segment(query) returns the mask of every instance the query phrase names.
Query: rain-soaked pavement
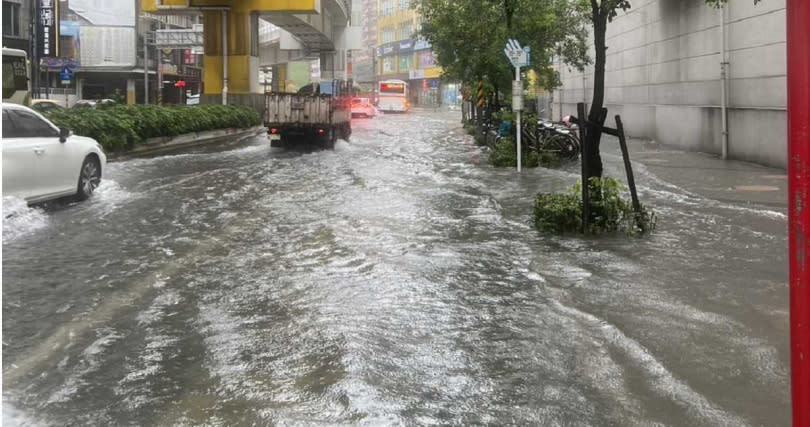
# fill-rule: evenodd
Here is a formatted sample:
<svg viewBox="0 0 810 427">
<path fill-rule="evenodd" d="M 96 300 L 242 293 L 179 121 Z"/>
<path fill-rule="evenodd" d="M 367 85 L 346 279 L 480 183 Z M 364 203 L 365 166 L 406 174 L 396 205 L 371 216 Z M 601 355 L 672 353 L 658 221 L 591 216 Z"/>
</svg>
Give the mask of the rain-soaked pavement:
<svg viewBox="0 0 810 427">
<path fill-rule="evenodd" d="M 458 127 L 458 113 L 425 112 L 355 121 L 351 141 L 340 141 L 334 151 L 296 153 L 269 147 L 261 136 L 229 149 L 111 163 L 99 193 L 89 202 L 34 210 L 6 198 L 4 205 L 3 248 L 3 419 L 5 425 L 139 425 L 398 424 L 587 425 L 789 425 L 786 217 L 779 208 L 714 199 L 675 185 L 638 163 L 636 169 L 642 199 L 659 213 L 657 232 L 639 239 L 621 235 L 597 239 L 540 235 L 530 227 L 532 195 L 538 191 L 560 191 L 575 181 L 577 168 L 525 170 L 521 176 L 485 165 L 486 156 Z M 606 170 L 621 177 L 620 158 L 608 153 Z"/>
</svg>

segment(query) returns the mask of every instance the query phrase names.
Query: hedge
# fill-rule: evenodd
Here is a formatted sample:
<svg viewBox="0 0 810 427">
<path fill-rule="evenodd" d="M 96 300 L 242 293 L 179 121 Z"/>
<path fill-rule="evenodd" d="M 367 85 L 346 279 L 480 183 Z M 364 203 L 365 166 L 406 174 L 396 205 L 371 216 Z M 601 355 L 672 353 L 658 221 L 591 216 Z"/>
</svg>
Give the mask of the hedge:
<svg viewBox="0 0 810 427">
<path fill-rule="evenodd" d="M 515 141 L 510 137 L 502 137 L 496 144 L 489 157 L 489 163 L 494 166 L 499 167 L 517 167 L 517 151 Z M 523 167 L 531 168 L 538 167 L 541 162 L 541 156 L 535 151 L 529 150 L 524 146 L 522 150 L 521 162 Z"/>
<path fill-rule="evenodd" d="M 261 124 L 261 118 L 257 111 L 245 106 L 222 105 L 168 106 L 141 105 L 118 105 L 101 108 L 77 108 L 50 112 L 47 116 L 57 126 L 70 128 L 75 134 L 90 137 L 98 141 L 106 150 L 113 151 L 126 150 L 143 143 L 149 138 L 158 137 L 169 137 L 187 133 L 229 128 L 247 128 Z"/>
</svg>

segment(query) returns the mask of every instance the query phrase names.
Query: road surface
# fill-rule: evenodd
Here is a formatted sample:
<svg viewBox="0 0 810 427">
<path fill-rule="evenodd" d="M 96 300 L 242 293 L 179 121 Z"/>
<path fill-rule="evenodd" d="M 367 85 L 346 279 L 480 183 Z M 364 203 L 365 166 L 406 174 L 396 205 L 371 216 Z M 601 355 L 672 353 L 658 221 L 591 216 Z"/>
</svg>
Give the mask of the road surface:
<svg viewBox="0 0 810 427">
<path fill-rule="evenodd" d="M 622 235 L 597 238 L 541 235 L 531 227 L 532 196 L 539 191 L 562 191 L 576 181 L 578 167 L 525 170 L 522 175 L 486 165 L 486 154 L 458 127 L 459 113 L 425 111 L 355 121 L 351 141 L 339 141 L 334 151 L 297 152 L 271 148 L 263 136 L 227 149 L 111 163 L 99 192 L 88 202 L 33 209 L 4 198 L 3 251 L 3 419 L 5 425 L 402 425 L 445 424 L 741 426 L 789 424 L 788 304 L 785 211 L 777 207 L 711 198 L 677 185 L 636 164 L 641 199 L 659 214 L 658 229 L 640 239 Z M 618 151 L 607 150 L 606 173 L 621 177 L 623 171 Z"/>
</svg>

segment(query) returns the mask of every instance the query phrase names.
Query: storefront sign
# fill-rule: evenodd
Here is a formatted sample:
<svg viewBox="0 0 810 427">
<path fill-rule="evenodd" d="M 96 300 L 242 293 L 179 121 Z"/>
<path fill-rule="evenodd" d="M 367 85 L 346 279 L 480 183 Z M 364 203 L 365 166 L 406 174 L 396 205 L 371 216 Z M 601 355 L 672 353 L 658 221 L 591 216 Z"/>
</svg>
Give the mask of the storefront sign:
<svg viewBox="0 0 810 427">
<path fill-rule="evenodd" d="M 426 68 L 431 67 L 435 65 L 435 58 L 432 51 L 428 51 L 426 52 L 422 52 L 418 54 L 419 60 L 419 68 Z"/>
<path fill-rule="evenodd" d="M 59 21 L 57 2 L 56 0 L 36 0 L 40 2 L 40 12 L 36 21 L 37 25 L 38 53 L 40 57 L 59 57 L 58 47 L 59 33 L 58 19 Z"/>
<path fill-rule="evenodd" d="M 430 44 L 427 40 L 421 39 L 419 39 L 415 41 L 413 46 L 413 50 L 421 50 L 428 49 L 432 46 Z"/>
<path fill-rule="evenodd" d="M 412 51 L 413 45 L 414 44 L 412 40 L 403 40 L 398 42 L 398 50 L 400 53 Z"/>
<path fill-rule="evenodd" d="M 409 70 L 409 79 L 412 80 L 419 79 L 423 79 L 425 76 L 424 70 L 420 69 L 416 69 L 418 70 Z"/>
</svg>

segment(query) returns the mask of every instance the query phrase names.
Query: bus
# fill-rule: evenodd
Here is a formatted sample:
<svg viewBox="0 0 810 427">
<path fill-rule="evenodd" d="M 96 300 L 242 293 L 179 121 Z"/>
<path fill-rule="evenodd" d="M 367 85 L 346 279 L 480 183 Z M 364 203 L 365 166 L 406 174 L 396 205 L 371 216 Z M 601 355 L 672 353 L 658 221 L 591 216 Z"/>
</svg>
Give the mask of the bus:
<svg viewBox="0 0 810 427">
<path fill-rule="evenodd" d="M 408 83 L 401 80 L 385 80 L 379 82 L 378 89 L 378 109 L 387 112 L 406 112 L 410 109 L 410 105 L 408 101 Z"/>
<path fill-rule="evenodd" d="M 3 47 L 2 52 L 2 58 L 3 102 L 8 102 L 29 106 L 31 95 L 29 83 L 29 71 L 26 52 L 22 50 Z"/>
</svg>

